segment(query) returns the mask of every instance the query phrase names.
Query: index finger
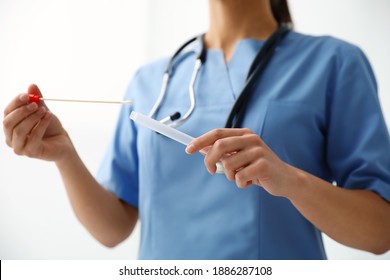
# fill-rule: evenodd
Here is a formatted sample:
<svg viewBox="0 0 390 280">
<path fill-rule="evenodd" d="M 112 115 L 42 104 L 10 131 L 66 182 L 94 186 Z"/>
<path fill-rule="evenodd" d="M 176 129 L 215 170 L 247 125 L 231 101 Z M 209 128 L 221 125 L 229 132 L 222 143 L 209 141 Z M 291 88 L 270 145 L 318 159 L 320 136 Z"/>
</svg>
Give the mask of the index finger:
<svg viewBox="0 0 390 280">
<path fill-rule="evenodd" d="M 4 112 L 4 117 L 5 117 L 17 108 L 27 104 L 29 100 L 29 97 L 27 93 L 23 93 L 18 95 L 5 107 Z"/>
<path fill-rule="evenodd" d="M 42 96 L 42 95 L 37 85 L 33 84 L 31 84 L 28 88 L 27 93 L 23 93 L 16 96 L 8 105 L 4 110 L 4 117 L 19 107 L 20 107 L 29 103 L 30 99 L 29 94 L 36 94 Z"/>
<path fill-rule="evenodd" d="M 244 128 L 218 128 L 220 129 L 215 129 L 208 132 L 196 138 L 189 143 L 186 148 L 186 153 L 191 154 L 198 152 L 204 148 L 211 146 L 218 140 L 223 138 L 235 136 L 240 136 L 252 133 L 250 129 Z"/>
</svg>

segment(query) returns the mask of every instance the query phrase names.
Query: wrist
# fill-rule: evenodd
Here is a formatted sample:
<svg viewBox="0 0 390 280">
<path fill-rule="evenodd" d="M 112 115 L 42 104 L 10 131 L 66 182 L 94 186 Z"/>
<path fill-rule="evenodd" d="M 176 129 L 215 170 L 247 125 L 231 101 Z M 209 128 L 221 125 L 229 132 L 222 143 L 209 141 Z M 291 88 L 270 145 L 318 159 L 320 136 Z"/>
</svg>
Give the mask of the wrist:
<svg viewBox="0 0 390 280">
<path fill-rule="evenodd" d="M 298 197 L 302 197 L 302 194 L 305 193 L 305 189 L 310 186 L 310 179 L 309 174 L 300 169 L 297 168 L 290 165 L 288 165 L 288 167 L 290 171 L 289 181 L 287 187 L 285 188 L 285 192 L 283 196 L 292 201 L 298 198 Z"/>
<path fill-rule="evenodd" d="M 77 152 L 68 136 L 67 136 L 69 140 L 65 146 L 64 144 L 61 148 L 61 152 L 60 155 L 56 161 L 55 159 L 55 163 L 59 169 L 65 168 L 66 167 L 70 165 L 74 165 L 75 160 L 77 160 L 79 158 Z"/>
</svg>

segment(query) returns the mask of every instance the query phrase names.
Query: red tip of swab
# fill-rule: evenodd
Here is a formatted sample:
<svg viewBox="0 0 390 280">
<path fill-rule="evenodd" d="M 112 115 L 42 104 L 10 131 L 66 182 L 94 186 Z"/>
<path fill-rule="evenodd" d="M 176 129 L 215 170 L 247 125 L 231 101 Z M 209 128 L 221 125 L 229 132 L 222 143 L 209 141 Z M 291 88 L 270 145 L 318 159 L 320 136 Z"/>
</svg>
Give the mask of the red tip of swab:
<svg viewBox="0 0 390 280">
<path fill-rule="evenodd" d="M 29 97 L 29 103 L 33 103 L 34 102 L 39 103 L 43 100 L 41 100 L 41 96 L 37 94 L 31 94 L 30 92 Z"/>
</svg>

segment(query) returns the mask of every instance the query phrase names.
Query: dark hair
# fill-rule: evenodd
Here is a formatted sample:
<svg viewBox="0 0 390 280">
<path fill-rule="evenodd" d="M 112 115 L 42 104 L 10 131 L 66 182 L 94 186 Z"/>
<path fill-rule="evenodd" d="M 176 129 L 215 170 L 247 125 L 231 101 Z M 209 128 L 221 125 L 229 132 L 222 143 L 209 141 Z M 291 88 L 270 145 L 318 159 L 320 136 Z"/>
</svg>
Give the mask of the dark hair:
<svg viewBox="0 0 390 280">
<path fill-rule="evenodd" d="M 279 25 L 283 23 L 287 23 L 291 25 L 293 24 L 288 5 L 287 0 L 270 0 L 270 3 L 273 15 Z"/>
</svg>

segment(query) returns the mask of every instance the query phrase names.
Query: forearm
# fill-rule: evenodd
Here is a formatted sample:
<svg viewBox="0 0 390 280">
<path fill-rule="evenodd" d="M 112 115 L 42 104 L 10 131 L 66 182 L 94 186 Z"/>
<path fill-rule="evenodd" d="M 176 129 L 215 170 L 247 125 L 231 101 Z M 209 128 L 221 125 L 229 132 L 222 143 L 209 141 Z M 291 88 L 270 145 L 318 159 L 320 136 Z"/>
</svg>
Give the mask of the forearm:
<svg viewBox="0 0 390 280">
<path fill-rule="evenodd" d="M 285 197 L 289 199 L 301 214 L 322 231 L 339 242 L 352 247 L 376 253 L 384 253 L 390 249 L 390 204 L 374 193 L 366 190 L 349 190 L 340 188 L 283 162 L 263 141 L 260 137 L 248 129 L 216 129 L 206 133 L 192 141 L 186 148 L 186 153 L 193 154 L 211 146 L 205 157 L 205 164 L 208 171 L 213 175 L 216 170 L 216 162 L 221 161 L 224 168 L 225 177 L 236 183 L 238 187 L 243 188 L 255 184 L 263 188 L 272 195 Z"/>
<path fill-rule="evenodd" d="M 61 175 L 74 212 L 80 221 L 95 238 L 103 244 L 109 247 L 113 247 L 130 235 L 138 219 L 138 214 L 135 208 L 126 204 L 118 199 L 115 195 L 103 188 L 90 173 L 79 157 L 75 150 L 72 148 L 66 157 L 56 163 Z"/>
<path fill-rule="evenodd" d="M 390 204 L 371 191 L 365 190 L 350 190 L 337 187 L 314 176 L 300 170 L 296 170 L 299 174 L 299 184 L 292 187 L 293 191 L 287 196 L 293 204 L 301 213 L 305 217 L 322 231 L 335 240 L 345 245 L 379 254 L 390 250 Z"/>
<path fill-rule="evenodd" d="M 29 103 L 29 94 L 41 96 L 39 88 L 35 85 L 31 85 L 26 93 L 16 96 L 4 110 L 3 126 L 7 144 L 19 155 L 24 155 L 34 158 L 56 162 L 63 179 L 72 206 L 78 218 L 99 241 L 108 246 L 113 246 L 126 238 L 131 232 L 135 225 L 138 218 L 137 209 L 122 202 L 112 194 L 99 185 L 87 169 L 78 156 L 67 133 L 62 126 L 58 118 L 48 110 L 46 106 L 41 106 L 36 103 Z"/>
</svg>

